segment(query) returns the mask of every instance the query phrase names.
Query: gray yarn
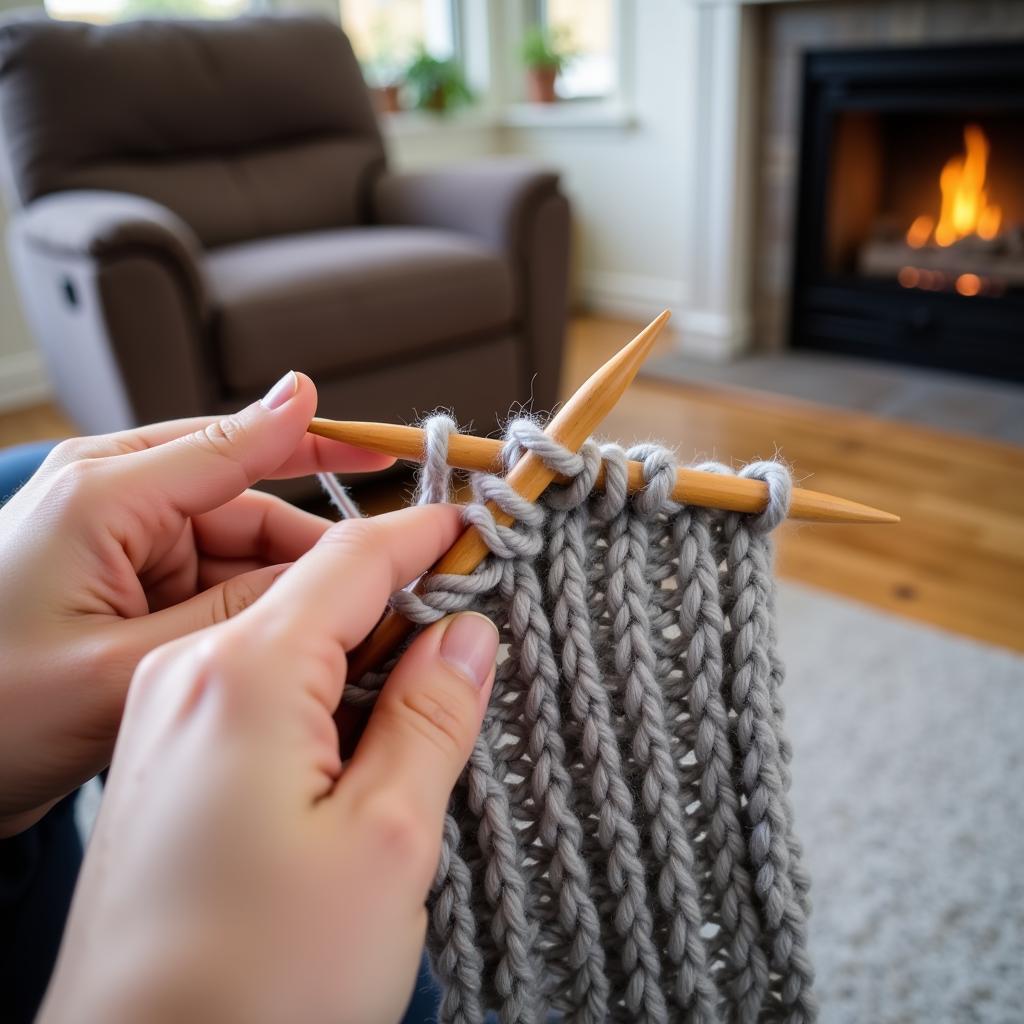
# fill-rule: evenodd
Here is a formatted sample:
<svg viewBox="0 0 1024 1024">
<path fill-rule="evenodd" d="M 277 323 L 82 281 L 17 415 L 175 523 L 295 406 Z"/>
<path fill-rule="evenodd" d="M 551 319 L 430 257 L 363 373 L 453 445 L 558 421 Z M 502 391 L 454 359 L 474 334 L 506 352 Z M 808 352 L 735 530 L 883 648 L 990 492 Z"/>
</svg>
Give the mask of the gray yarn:
<svg viewBox="0 0 1024 1024">
<path fill-rule="evenodd" d="M 345 486 L 335 474 L 326 472 L 317 473 L 317 479 L 328 498 L 341 517 L 345 519 L 353 519 L 362 518 L 362 513 Z"/>
<path fill-rule="evenodd" d="M 804 1024 L 817 1018 L 807 944 L 808 884 L 788 802 L 791 750 L 783 732 L 782 667 L 776 652 L 769 534 L 787 515 L 791 486 L 788 471 L 776 462 L 753 463 L 740 473 L 769 483 L 770 505 L 757 517 L 680 506 L 669 497 L 677 466 L 671 452 L 651 444 L 629 449 L 587 442 L 577 454 L 556 444 L 530 419 L 508 425 L 504 458 L 508 465 L 530 450 L 569 480 L 531 503 L 514 494 L 502 478 L 476 473 L 464 520 L 478 529 L 492 555 L 471 576 L 433 576 L 420 596 L 407 590 L 392 596 L 393 606 L 421 625 L 469 607 L 487 613 L 500 628 L 503 647 L 488 715 L 446 817 L 443 848 L 431 901 L 428 944 L 444 993 L 441 1022 L 481 1024 L 492 1008 L 502 1024 L 538 1024 L 553 1019 L 590 1024 L 606 1021 L 782 1022 Z M 448 438 L 457 428 L 450 416 L 426 420 L 427 453 L 419 485 L 419 501 L 444 501 L 449 493 Z M 370 704 L 386 672 L 347 687 L 345 700 Z M 643 462 L 645 487 L 627 493 L 626 460 Z M 516 525 L 500 526 L 485 505 L 490 500 L 511 515 Z M 601 465 L 607 474 L 603 491 L 593 489 Z"/>
</svg>

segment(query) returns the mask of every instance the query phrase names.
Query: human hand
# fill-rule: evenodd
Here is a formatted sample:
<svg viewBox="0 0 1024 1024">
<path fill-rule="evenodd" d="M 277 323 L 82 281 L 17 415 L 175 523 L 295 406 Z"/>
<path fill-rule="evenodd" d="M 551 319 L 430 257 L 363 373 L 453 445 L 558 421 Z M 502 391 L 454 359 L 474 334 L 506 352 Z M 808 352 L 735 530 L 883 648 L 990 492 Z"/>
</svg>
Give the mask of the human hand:
<svg viewBox="0 0 1024 1024">
<path fill-rule="evenodd" d="M 456 538 L 460 519 L 452 507 L 427 506 L 336 525 L 255 604 L 228 622 L 159 648 L 141 663 L 131 687 L 100 814 L 85 860 L 53 982 L 39 1020 L 89 1022 L 302 1022 L 306 1024 L 374 1024 L 398 1021 L 410 996 L 426 928 L 425 898 L 437 868 L 445 806 L 480 726 L 494 677 L 498 632 L 484 617 L 469 612 L 436 623 L 418 636 L 386 681 L 351 760 L 342 768 L 333 716 L 345 685 L 346 653 L 375 626 L 390 593 L 425 570 Z"/>
<path fill-rule="evenodd" d="M 0 836 L 12 834 L 37 821 L 53 803 L 108 765 L 129 679 L 142 656 L 160 644 L 227 618 L 253 602 L 285 567 L 313 546 L 331 524 L 266 494 L 245 490 L 261 478 L 301 476 L 321 470 L 356 471 L 383 468 L 393 460 L 305 434 L 316 407 L 316 389 L 306 376 L 289 374 L 262 400 L 231 416 L 163 423 L 111 435 L 70 440 L 59 445 L 36 474 L 0 512 L 0 652 Z"/>
</svg>

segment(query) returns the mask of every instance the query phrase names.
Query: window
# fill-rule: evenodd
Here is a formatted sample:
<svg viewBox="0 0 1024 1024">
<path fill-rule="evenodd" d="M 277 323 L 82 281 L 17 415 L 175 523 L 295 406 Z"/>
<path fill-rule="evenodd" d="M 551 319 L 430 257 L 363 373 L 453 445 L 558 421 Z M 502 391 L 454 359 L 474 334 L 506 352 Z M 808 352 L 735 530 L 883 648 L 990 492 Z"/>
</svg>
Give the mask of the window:
<svg viewBox="0 0 1024 1024">
<path fill-rule="evenodd" d="M 397 80 L 418 51 L 424 50 L 437 59 L 456 57 L 457 44 L 455 0 L 339 0 L 342 24 L 369 79 L 373 84 L 382 84 Z"/>
<path fill-rule="evenodd" d="M 555 41 L 564 45 L 571 51 L 573 56 L 559 76 L 556 89 L 562 99 L 604 98 L 612 95 L 617 89 L 615 0 L 539 0 L 537 8 L 538 21 L 551 35 Z"/>
<path fill-rule="evenodd" d="M 226 18 L 247 12 L 251 8 L 250 0 L 46 0 L 46 12 L 53 18 L 96 22 L 101 23 L 140 17 L 191 17 Z"/>
</svg>

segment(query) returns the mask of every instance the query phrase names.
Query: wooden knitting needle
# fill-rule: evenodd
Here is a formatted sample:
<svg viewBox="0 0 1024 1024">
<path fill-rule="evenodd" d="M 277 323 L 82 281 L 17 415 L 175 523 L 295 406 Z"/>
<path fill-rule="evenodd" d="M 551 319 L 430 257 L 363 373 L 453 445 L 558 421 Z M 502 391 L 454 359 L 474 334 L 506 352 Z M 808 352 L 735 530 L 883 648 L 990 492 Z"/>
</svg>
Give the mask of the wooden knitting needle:
<svg viewBox="0 0 1024 1024">
<path fill-rule="evenodd" d="M 576 451 L 612 409 L 632 381 L 670 315 L 667 309 L 586 381 L 566 403 L 547 427 L 546 434 L 564 447 Z M 349 656 L 348 679 L 355 681 L 366 672 L 383 664 L 412 630 L 413 624 L 390 609 L 377 626 Z M 468 527 L 449 550 L 417 584 L 416 592 L 421 592 L 426 576 L 439 573 L 468 575 L 482 562 L 489 552 L 476 528 Z M 508 473 L 507 481 L 514 490 L 529 501 L 535 500 L 553 480 L 555 474 L 533 452 L 527 452 Z M 490 501 L 488 507 L 499 525 L 511 525 L 512 519 Z"/>
<path fill-rule="evenodd" d="M 675 500 L 692 505 L 748 513 L 763 511 L 768 499 L 768 486 L 762 481 L 680 467 L 672 494 Z M 391 455 L 404 460 L 423 462 L 425 446 L 424 432 L 416 427 L 370 422 L 336 421 L 315 417 L 308 428 L 310 432 L 368 450 Z M 827 523 L 899 523 L 899 516 L 851 500 L 801 488 L 793 488 L 789 514 L 791 518 Z M 454 433 L 449 440 L 448 463 L 457 468 L 497 473 L 504 471 L 501 453 L 503 445 L 498 440 Z M 643 465 L 631 460 L 627 465 L 629 491 L 636 491 L 644 485 Z M 603 466 L 594 485 L 600 489 L 605 484 Z M 553 480 L 565 483 L 565 478 L 555 474 Z"/>
</svg>

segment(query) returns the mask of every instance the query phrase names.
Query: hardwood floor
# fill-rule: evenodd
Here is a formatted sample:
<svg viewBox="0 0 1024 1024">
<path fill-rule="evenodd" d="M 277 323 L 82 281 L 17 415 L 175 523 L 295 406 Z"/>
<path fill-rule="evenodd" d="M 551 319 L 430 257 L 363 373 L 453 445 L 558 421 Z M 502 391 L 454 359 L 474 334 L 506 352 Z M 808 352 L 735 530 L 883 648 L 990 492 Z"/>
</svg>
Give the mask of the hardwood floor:
<svg viewBox="0 0 1024 1024">
<path fill-rule="evenodd" d="M 75 435 L 76 431 L 73 423 L 54 405 L 47 403 L 37 405 L 0 414 L 0 449 L 27 442 L 50 439 L 59 439 Z"/>
<path fill-rule="evenodd" d="M 606 435 L 624 441 L 654 437 L 678 448 L 682 459 L 710 457 L 737 464 L 778 453 L 790 463 L 801 484 L 899 513 L 903 522 L 892 526 L 816 525 L 789 521 L 778 532 L 778 566 L 781 574 L 915 619 L 1024 652 L 1024 449 L 764 394 L 672 385 L 640 378 L 603 424 Z M 569 391 L 636 331 L 637 324 L 582 318 L 573 322 L 565 386 Z"/>
<path fill-rule="evenodd" d="M 780 574 L 902 615 L 1024 652 L 1024 449 L 772 396 L 666 384 L 640 378 L 604 423 L 603 434 L 623 442 L 652 437 L 677 447 L 683 460 L 709 456 L 735 464 L 778 453 L 792 464 L 797 479 L 803 484 L 899 513 L 904 521 L 896 526 L 851 526 L 787 523 L 779 532 L 778 560 Z M 602 318 L 577 317 L 571 326 L 564 382 L 566 395 L 636 332 L 639 324 Z M 71 425 L 50 405 L 0 416 L 0 445 L 72 433 Z M 373 512 L 403 501 L 408 484 L 391 481 L 371 488 L 363 503 Z"/>
</svg>

